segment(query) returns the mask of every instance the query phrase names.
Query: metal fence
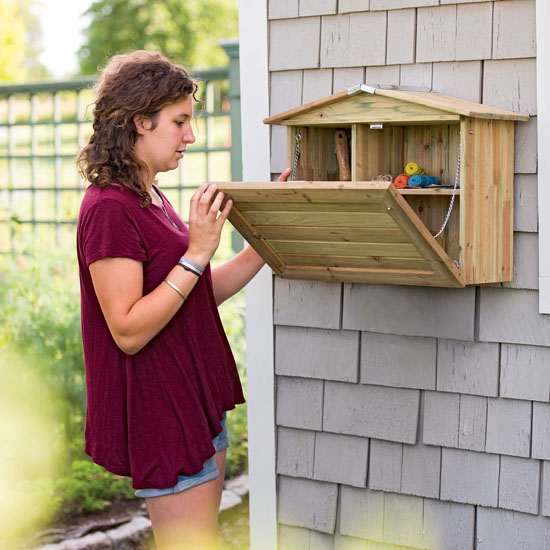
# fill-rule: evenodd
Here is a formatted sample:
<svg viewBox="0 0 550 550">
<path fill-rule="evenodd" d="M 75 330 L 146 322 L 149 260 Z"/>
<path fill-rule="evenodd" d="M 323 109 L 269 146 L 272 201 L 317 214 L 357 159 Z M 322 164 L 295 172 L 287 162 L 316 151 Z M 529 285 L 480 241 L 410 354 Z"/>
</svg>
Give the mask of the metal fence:
<svg viewBox="0 0 550 550">
<path fill-rule="evenodd" d="M 96 78 L 86 78 L 76 80 L 22 85 L 0 86 L 0 252 L 26 250 L 29 240 L 35 245 L 74 246 L 76 221 L 83 190 L 86 184 L 78 174 L 75 163 L 76 156 L 91 134 L 91 113 L 88 107 L 95 99 L 90 89 Z M 242 175 L 240 136 L 240 124 L 235 122 L 240 113 L 238 43 L 228 42 L 222 45 L 230 58 L 229 67 L 190 71 L 201 81 L 200 97 L 204 102 L 204 112 L 195 120 L 197 140 L 188 150 L 178 169 L 172 172 L 159 174 L 159 182 L 164 192 L 183 218 L 187 219 L 189 198 L 196 187 L 205 181 L 240 180 Z M 234 249 L 242 245 L 238 237 L 230 236 Z"/>
</svg>

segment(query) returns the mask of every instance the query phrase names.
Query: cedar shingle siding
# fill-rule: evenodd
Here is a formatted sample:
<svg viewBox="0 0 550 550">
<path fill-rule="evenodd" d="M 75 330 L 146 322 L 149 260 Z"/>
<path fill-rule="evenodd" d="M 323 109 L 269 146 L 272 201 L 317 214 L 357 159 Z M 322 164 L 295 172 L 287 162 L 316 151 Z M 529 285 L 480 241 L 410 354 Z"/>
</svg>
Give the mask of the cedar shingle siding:
<svg viewBox="0 0 550 550">
<path fill-rule="evenodd" d="M 509 284 L 459 289 L 426 288 L 275 280 L 274 299 L 279 547 L 283 550 L 407 549 L 460 550 L 550 549 L 550 317 L 538 314 L 538 283 L 535 0 L 269 0 L 269 55 L 271 115 L 361 83 L 418 86 L 454 96 L 532 115 L 531 122 L 516 124 L 514 278 Z M 286 128 L 272 127 L 272 171 L 275 175 L 287 166 Z"/>
</svg>

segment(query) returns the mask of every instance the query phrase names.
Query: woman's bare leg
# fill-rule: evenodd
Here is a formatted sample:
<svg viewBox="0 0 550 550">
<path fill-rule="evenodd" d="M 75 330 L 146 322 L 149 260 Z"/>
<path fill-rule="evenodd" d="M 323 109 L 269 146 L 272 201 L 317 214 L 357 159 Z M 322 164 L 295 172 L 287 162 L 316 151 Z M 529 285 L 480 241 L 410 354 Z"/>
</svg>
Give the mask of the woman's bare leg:
<svg viewBox="0 0 550 550">
<path fill-rule="evenodd" d="M 217 550 L 218 514 L 223 484 L 225 464 L 225 450 L 215 454 L 215 458 L 220 474 L 216 479 L 191 488 L 179 493 L 146 499 L 147 505 L 153 528 L 157 550 Z"/>
</svg>

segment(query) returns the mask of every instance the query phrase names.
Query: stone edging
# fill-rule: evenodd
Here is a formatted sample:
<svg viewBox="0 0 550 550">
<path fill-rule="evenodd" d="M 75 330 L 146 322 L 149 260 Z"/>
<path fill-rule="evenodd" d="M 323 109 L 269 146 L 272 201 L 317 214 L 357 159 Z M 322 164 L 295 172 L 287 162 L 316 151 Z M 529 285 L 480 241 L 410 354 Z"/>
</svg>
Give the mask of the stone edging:
<svg viewBox="0 0 550 550">
<path fill-rule="evenodd" d="M 44 545 L 33 550 L 133 550 L 138 543 L 151 534 L 152 530 L 150 520 L 146 517 L 137 515 L 124 524 L 104 532 L 98 531 L 82 537 L 73 539 L 68 539 L 59 543 Z M 242 497 L 248 493 L 248 475 L 242 475 L 225 483 L 220 508 L 220 512 L 242 503 Z"/>
<path fill-rule="evenodd" d="M 130 550 L 137 543 L 151 533 L 151 523 L 149 519 L 143 516 L 134 516 L 130 521 L 116 528 L 104 532 L 98 531 L 82 537 L 74 539 L 68 539 L 59 543 L 42 546 L 36 550 Z"/>
</svg>

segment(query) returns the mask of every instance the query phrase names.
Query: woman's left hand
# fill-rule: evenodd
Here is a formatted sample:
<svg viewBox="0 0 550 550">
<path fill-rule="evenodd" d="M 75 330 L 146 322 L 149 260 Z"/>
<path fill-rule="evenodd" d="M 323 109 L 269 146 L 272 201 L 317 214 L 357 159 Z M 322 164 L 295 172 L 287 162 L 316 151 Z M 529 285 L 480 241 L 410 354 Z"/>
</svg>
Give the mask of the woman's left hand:
<svg viewBox="0 0 550 550">
<path fill-rule="evenodd" d="M 291 168 L 286 168 L 280 175 L 277 181 L 287 181 L 287 179 L 291 173 Z"/>
</svg>

